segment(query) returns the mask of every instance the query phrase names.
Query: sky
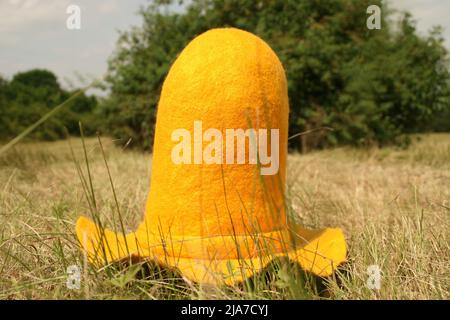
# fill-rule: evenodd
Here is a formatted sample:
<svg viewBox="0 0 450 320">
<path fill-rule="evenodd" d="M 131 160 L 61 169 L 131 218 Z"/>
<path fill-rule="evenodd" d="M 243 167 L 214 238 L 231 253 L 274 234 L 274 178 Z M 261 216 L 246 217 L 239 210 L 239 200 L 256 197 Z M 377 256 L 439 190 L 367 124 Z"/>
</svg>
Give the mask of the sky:
<svg viewBox="0 0 450 320">
<path fill-rule="evenodd" d="M 19 71 L 24 71 L 34 68 L 45 68 L 54 72 L 63 86 L 69 89 L 71 85 L 78 86 L 83 85 L 80 75 L 86 79 L 94 79 L 99 78 L 107 71 L 107 61 L 114 49 L 119 30 L 124 31 L 141 24 L 141 17 L 137 14 L 140 7 L 148 4 L 150 0 L 0 0 L 0 74 L 9 78 Z M 445 46 L 450 49 L 450 0 L 387 0 L 393 8 L 409 10 L 416 20 L 419 31 L 424 34 L 434 25 L 438 24 L 444 27 Z M 70 14 L 66 12 L 68 6 L 73 4 L 79 6 L 81 10 L 81 30 L 69 30 L 65 24 Z"/>
</svg>

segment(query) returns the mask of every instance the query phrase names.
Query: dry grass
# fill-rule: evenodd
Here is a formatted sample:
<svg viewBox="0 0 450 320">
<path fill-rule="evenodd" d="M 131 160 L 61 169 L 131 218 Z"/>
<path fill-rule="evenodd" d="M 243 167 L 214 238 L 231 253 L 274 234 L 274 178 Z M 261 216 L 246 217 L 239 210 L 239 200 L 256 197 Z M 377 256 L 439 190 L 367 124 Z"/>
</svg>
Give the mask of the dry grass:
<svg viewBox="0 0 450 320">
<path fill-rule="evenodd" d="M 245 285 L 231 288 L 207 288 L 184 282 L 171 272 L 155 274 L 155 269 L 147 265 L 120 268 L 115 266 L 96 271 L 84 262 L 74 235 L 74 223 L 78 215 L 90 211 L 67 141 L 51 143 L 22 144 L 0 158 L 0 299 L 41 299 L 92 298 L 101 299 L 124 298 L 156 298 L 160 299 L 187 298 L 199 299 L 218 298 L 271 298 L 278 299 L 327 297 L 341 299 L 450 299 L 450 252 L 449 248 L 450 180 L 450 134 L 422 136 L 407 150 L 398 150 L 393 148 L 366 150 L 346 148 L 316 152 L 305 155 L 291 155 L 289 159 L 289 198 L 292 207 L 299 215 L 303 224 L 312 228 L 338 225 L 344 229 L 349 245 L 349 262 L 332 278 L 322 281 L 292 270 L 296 267 L 282 261 L 268 268 L 269 278 L 264 274 Z M 147 191 L 150 171 L 150 155 L 131 151 L 125 152 L 103 139 L 106 156 L 112 175 L 121 211 L 127 228 L 134 229 L 141 219 Z M 96 139 L 88 139 L 87 148 L 99 211 L 106 223 L 111 225 L 115 204 L 103 158 Z M 82 270 L 82 290 L 69 290 L 66 286 L 66 270 L 68 265 L 79 265 Z M 381 290 L 370 290 L 367 286 L 367 266 L 378 264 L 382 270 Z M 83 151 L 79 140 L 71 140 L 78 161 L 83 161 Z"/>
</svg>

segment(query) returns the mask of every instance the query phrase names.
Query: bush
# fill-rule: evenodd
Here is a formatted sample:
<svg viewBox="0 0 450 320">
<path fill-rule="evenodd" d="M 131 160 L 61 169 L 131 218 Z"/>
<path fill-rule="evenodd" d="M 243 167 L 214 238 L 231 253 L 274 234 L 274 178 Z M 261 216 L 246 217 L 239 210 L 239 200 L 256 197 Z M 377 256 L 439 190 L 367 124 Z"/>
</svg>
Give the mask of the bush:
<svg viewBox="0 0 450 320">
<path fill-rule="evenodd" d="M 10 82 L 0 77 L 0 139 L 9 139 L 18 135 L 58 105 L 66 100 L 76 92 L 67 92 L 61 88 L 55 75 L 49 71 L 37 69 L 16 74 Z M 98 103 L 96 97 L 89 97 L 83 94 L 76 98 L 63 109 L 49 119 L 36 130 L 31 133 L 28 138 L 42 140 L 54 140 L 62 138 L 66 136 L 66 128 L 69 134 L 75 135 L 79 134 L 78 122 L 81 121 L 86 129 L 86 134 L 90 134 L 94 133 L 100 125 L 98 122 L 99 117 L 93 113 Z"/>
</svg>

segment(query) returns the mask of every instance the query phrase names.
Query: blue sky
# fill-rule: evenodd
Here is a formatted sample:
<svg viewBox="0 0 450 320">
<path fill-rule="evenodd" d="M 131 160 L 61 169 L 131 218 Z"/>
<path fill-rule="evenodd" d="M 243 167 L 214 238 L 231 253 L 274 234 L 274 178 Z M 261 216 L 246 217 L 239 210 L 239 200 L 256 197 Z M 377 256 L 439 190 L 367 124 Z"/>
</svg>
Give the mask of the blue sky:
<svg viewBox="0 0 450 320">
<path fill-rule="evenodd" d="M 141 20 L 137 13 L 140 7 L 147 4 L 149 0 L 0 0 L 0 74 L 10 78 L 14 73 L 34 68 L 47 68 L 55 72 L 64 86 L 68 87 L 71 82 L 77 85 L 81 84 L 76 74 L 89 78 L 100 77 L 107 69 L 107 60 L 114 48 L 118 35 L 118 30 L 127 30 L 133 25 L 140 25 Z M 434 25 L 439 24 L 443 26 L 446 45 L 450 50 L 450 1 L 444 0 L 388 0 L 392 7 L 409 10 L 418 23 L 418 29 L 424 33 Z M 78 4 L 81 8 L 81 30 L 67 30 L 66 25 L 67 16 L 66 9 L 69 4 Z"/>
</svg>

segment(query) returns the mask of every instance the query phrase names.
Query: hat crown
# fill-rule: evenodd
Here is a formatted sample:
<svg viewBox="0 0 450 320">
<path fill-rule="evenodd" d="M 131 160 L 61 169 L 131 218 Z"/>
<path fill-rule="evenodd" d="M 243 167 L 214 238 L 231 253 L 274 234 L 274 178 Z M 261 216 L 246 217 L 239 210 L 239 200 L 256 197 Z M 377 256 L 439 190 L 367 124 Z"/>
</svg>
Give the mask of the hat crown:
<svg viewBox="0 0 450 320">
<path fill-rule="evenodd" d="M 277 56 L 265 42 L 253 34 L 233 28 L 212 29 L 202 34 L 189 43 L 173 64 L 164 83 L 158 107 L 153 154 L 151 184 L 147 203 L 145 220 L 140 227 L 154 233 L 172 237 L 201 237 L 266 232 L 283 228 L 285 224 L 284 190 L 287 147 L 288 115 L 289 110 L 286 80 L 284 70 Z M 267 134 L 267 151 L 273 161 L 278 161 L 276 174 L 261 176 L 261 168 L 270 165 L 251 162 L 251 147 L 258 149 L 258 142 L 263 142 L 258 134 Z M 227 134 L 246 133 L 245 139 L 245 163 L 238 163 L 239 147 L 237 140 L 230 139 L 235 145 L 227 144 Z M 174 147 L 182 141 L 190 146 L 190 154 L 181 151 L 184 160 L 191 159 L 190 163 L 173 161 Z M 217 150 L 208 154 L 208 145 L 219 138 L 219 132 L 222 138 L 221 147 L 222 154 L 217 155 Z M 181 129 L 183 134 L 189 133 L 189 139 L 185 136 L 174 142 L 174 133 Z M 204 134 L 209 129 L 213 129 L 215 139 Z M 213 163 L 204 157 L 209 154 L 216 156 Z M 276 155 L 270 152 L 277 143 Z M 271 136 L 271 132 L 279 134 Z M 219 158 L 223 161 L 217 164 Z"/>
</svg>

